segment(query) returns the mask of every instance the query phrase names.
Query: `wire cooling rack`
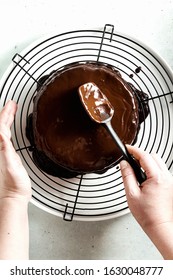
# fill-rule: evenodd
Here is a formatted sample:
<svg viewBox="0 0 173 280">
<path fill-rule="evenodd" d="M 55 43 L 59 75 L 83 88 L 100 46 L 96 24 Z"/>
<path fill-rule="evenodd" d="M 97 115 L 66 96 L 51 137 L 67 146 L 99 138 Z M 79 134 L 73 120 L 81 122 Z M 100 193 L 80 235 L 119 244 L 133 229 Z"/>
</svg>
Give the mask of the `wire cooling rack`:
<svg viewBox="0 0 173 280">
<path fill-rule="evenodd" d="M 70 221 L 74 220 L 93 221 L 114 218 L 125 214 L 129 212 L 120 170 L 118 165 L 110 169 L 102 175 L 94 174 L 83 175 L 70 179 L 58 178 L 48 175 L 38 168 L 33 161 L 31 148 L 25 133 L 27 116 L 32 112 L 33 106 L 33 99 L 36 93 L 36 88 L 40 77 L 49 73 L 54 70 L 60 69 L 70 63 L 91 61 L 107 63 L 113 66 L 120 71 L 123 77 L 137 88 L 147 93 L 149 97 L 149 101 L 150 113 L 146 120 L 142 123 L 136 144 L 149 152 L 156 152 L 161 156 L 171 171 L 173 167 L 173 133 L 171 129 L 173 120 L 173 75 L 171 70 L 164 60 L 146 45 L 139 41 L 126 35 L 115 32 L 113 25 L 106 24 L 103 29 L 85 30 L 77 30 L 63 33 L 44 38 L 31 45 L 19 54 L 15 54 L 10 65 L 2 78 L 0 86 L 0 107 L 2 108 L 8 99 L 12 99 L 18 103 L 18 109 L 12 129 L 12 138 L 16 151 L 20 156 L 32 182 L 32 187 L 33 193 L 31 202 L 46 211 L 61 217 L 65 220 Z"/>
</svg>

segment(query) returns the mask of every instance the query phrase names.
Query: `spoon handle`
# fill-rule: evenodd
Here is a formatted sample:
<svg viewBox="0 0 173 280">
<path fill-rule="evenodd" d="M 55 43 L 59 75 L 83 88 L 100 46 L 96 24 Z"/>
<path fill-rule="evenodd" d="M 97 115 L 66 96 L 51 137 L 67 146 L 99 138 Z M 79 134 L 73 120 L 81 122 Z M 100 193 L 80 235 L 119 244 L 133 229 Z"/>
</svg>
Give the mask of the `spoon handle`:
<svg viewBox="0 0 173 280">
<path fill-rule="evenodd" d="M 102 123 L 103 125 L 111 135 L 114 140 L 121 151 L 125 160 L 130 164 L 133 169 L 137 180 L 138 180 L 139 184 L 142 184 L 147 178 L 145 173 L 141 168 L 141 167 L 138 162 L 128 151 L 125 146 L 120 139 L 112 127 L 111 122 L 105 122 L 107 123 Z"/>
</svg>

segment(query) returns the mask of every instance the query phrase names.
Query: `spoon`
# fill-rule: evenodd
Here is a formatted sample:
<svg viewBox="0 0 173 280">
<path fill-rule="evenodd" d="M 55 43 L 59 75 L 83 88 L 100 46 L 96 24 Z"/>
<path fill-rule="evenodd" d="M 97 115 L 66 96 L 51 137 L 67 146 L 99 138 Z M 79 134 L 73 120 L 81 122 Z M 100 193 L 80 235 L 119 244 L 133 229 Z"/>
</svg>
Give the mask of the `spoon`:
<svg viewBox="0 0 173 280">
<path fill-rule="evenodd" d="M 130 154 L 125 146 L 122 142 L 117 134 L 112 127 L 111 122 L 111 120 L 114 114 L 114 109 L 113 107 L 107 98 L 101 91 L 97 86 L 97 85 L 91 82 L 88 82 L 88 83 L 81 85 L 78 89 L 79 96 L 83 106 L 91 119 L 96 122 L 103 125 L 107 130 L 110 134 L 120 150 L 121 150 L 123 156 L 126 161 L 130 164 L 133 169 L 138 182 L 140 184 L 146 180 L 146 174 L 141 168 L 137 160 Z"/>
</svg>

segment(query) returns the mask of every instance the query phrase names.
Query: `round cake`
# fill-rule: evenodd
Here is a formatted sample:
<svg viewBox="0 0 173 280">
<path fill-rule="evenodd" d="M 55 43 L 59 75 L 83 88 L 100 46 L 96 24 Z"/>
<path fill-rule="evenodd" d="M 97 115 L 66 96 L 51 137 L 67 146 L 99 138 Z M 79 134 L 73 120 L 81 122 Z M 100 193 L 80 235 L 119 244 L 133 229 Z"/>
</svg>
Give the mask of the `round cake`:
<svg viewBox="0 0 173 280">
<path fill-rule="evenodd" d="M 27 131 L 27 136 L 31 142 L 34 160 L 39 167 L 44 171 L 54 176 L 67 177 L 73 177 L 79 174 L 94 173 L 102 173 L 119 162 L 121 158 L 121 153 L 111 137 L 104 127 L 100 124 L 96 123 L 90 119 L 82 105 L 78 93 L 78 88 L 83 84 L 90 82 L 94 82 L 106 96 L 114 108 L 115 112 L 111 122 L 114 129 L 124 144 L 133 144 L 136 140 L 140 128 L 140 124 L 146 117 L 148 113 L 147 101 L 141 109 L 139 100 L 146 99 L 146 95 L 124 80 L 116 69 L 111 66 L 101 63 L 87 62 L 85 63 L 76 63 L 72 64 L 41 78 L 38 82 L 37 93 L 34 99 L 33 114 L 28 118 Z"/>
</svg>

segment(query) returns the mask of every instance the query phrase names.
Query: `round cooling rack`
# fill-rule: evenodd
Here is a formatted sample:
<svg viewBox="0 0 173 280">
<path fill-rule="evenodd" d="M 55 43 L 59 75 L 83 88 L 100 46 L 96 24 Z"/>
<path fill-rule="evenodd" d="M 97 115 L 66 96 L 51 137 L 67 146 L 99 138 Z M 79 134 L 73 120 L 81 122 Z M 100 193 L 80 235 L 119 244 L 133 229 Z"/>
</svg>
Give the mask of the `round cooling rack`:
<svg viewBox="0 0 173 280">
<path fill-rule="evenodd" d="M 118 165 L 110 169 L 102 175 L 92 174 L 80 176 L 70 179 L 58 178 L 48 175 L 38 168 L 33 161 L 30 145 L 25 133 L 27 116 L 32 112 L 33 106 L 33 99 L 36 93 L 37 84 L 40 77 L 74 62 L 78 62 L 93 61 L 106 63 L 113 66 L 120 71 L 124 79 L 133 84 L 137 88 L 147 93 L 149 98 L 149 102 L 150 114 L 142 124 L 138 136 L 136 144 L 149 152 L 156 152 L 162 157 L 171 172 L 173 168 L 173 133 L 171 129 L 173 121 L 173 75 L 167 64 L 150 48 L 139 41 L 128 36 L 113 31 L 115 26 L 107 24 L 103 29 L 85 30 L 77 30 L 63 33 L 42 39 L 31 45 L 20 54 L 15 54 L 10 65 L 1 80 L 0 95 L 0 107 L 2 108 L 10 98 L 18 103 L 18 109 L 12 129 L 12 138 L 15 149 L 20 156 L 26 169 L 32 181 L 32 187 L 33 191 L 32 202 L 43 210 L 59 216 L 68 221 L 76 220 L 91 221 L 101 220 L 113 218 L 123 215 L 129 212 L 120 170 Z"/>
</svg>

